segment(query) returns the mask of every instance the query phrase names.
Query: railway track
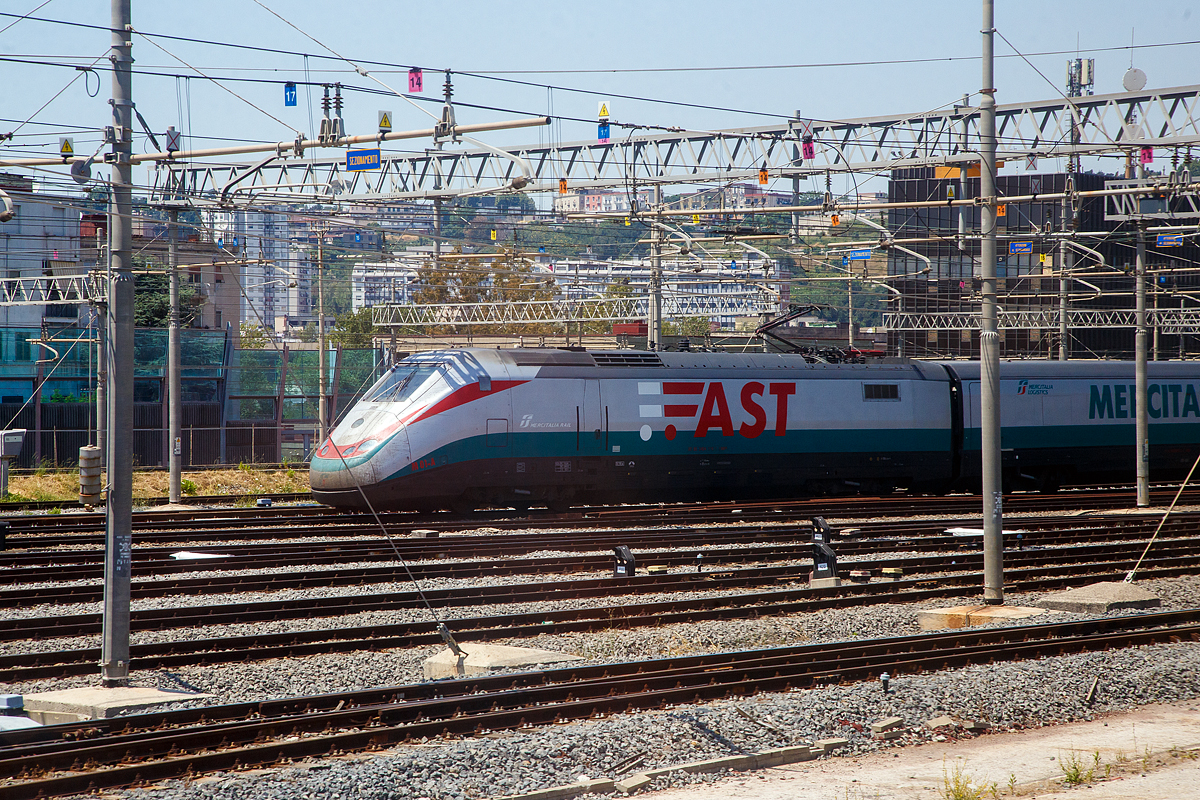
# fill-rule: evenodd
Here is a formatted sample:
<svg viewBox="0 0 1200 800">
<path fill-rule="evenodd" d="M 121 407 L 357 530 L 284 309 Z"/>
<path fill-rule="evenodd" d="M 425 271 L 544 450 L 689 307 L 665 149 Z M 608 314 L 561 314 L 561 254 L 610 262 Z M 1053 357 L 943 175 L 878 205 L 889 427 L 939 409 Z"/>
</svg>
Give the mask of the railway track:
<svg viewBox="0 0 1200 800">
<path fill-rule="evenodd" d="M 173 576 L 132 582 L 131 597 L 141 599 L 181 594 L 191 595 L 300 589 L 310 586 L 354 586 L 444 578 L 480 578 L 522 574 L 552 574 L 599 571 L 611 566 L 611 557 L 601 552 L 619 543 L 634 543 L 641 560 L 676 567 L 693 565 L 697 549 L 707 567 L 801 559 L 811 554 L 808 529 L 745 529 L 717 531 L 705 540 L 689 530 L 655 532 L 642 540 L 640 532 L 631 530 L 612 537 L 575 535 L 562 548 L 590 553 L 577 558 L 557 555 L 530 559 L 529 552 L 555 549 L 555 542 L 534 536 L 507 548 L 507 536 L 464 537 L 464 541 L 406 539 L 405 564 L 396 563 L 393 550 L 374 542 L 376 555 L 366 559 L 361 552 L 352 557 L 331 546 L 308 563 L 350 563 L 356 559 L 391 562 L 379 567 L 354 566 L 261 573 L 250 570 L 296 565 L 298 557 L 275 554 L 260 560 L 223 559 L 135 561 L 137 573 Z M 64 567 L 51 561 L 40 565 L 0 564 L 0 581 L 12 588 L 0 588 L 0 608 L 20 608 L 31 604 L 99 602 L 103 588 L 97 583 L 47 584 L 47 568 L 58 582 L 65 579 L 99 580 L 101 567 L 96 563 Z M 1071 523 L 1064 529 L 1063 517 L 1047 518 L 1045 528 L 1031 527 L 1025 537 L 1026 547 L 1060 547 L 1079 543 L 1145 538 L 1157 525 L 1153 520 L 1124 517 L 1100 528 Z M 923 523 L 885 537 L 841 541 L 836 545 L 840 555 L 860 557 L 895 550 L 932 552 L 977 547 L 978 541 L 948 535 Z M 1194 535 L 1200 515 L 1183 515 L 1165 524 L 1161 535 L 1170 539 Z M 206 573 L 199 577 L 185 577 L 194 572 Z M 647 545 L 657 545 L 660 550 L 646 550 Z"/>
<path fill-rule="evenodd" d="M 446 532 L 487 525 L 501 530 L 607 526 L 611 525 L 644 526 L 671 524 L 726 524 L 732 522 L 778 522 L 820 516 L 838 518 L 899 517 L 917 515 L 977 516 L 982 502 L 977 495 L 941 497 L 908 496 L 819 498 L 782 502 L 677 504 L 657 506 L 582 507 L 565 514 L 539 513 L 518 517 L 507 511 L 479 512 L 464 518 L 447 513 L 382 512 L 378 518 L 392 532 L 423 528 Z M 140 542 L 178 540 L 178 534 L 204 530 L 213 541 L 261 536 L 266 529 L 276 538 L 309 537 L 328 527 L 330 535 L 373 535 L 380 527 L 371 514 L 339 511 L 316 505 L 298 506 L 242 509 L 226 508 L 139 512 L 134 515 L 135 539 Z M 8 547 L 41 547 L 65 544 L 102 544 L 104 518 L 101 513 L 8 516 Z M 1008 513 L 1031 513 L 1082 509 L 1099 510 L 1134 507 L 1136 498 L 1131 491 L 1081 490 L 1052 495 L 1012 494 L 1004 497 L 1005 508 Z M 1152 491 L 1151 502 L 1163 506 L 1174 498 L 1174 490 L 1164 488 Z M 1200 505 L 1200 489 L 1185 491 L 1179 502 Z"/>
<path fill-rule="evenodd" d="M 626 525 L 596 529 L 557 529 L 552 531 L 475 533 L 441 532 L 413 537 L 408 529 L 392 530 L 385 539 L 377 529 L 339 528 L 316 527 L 304 530 L 309 541 L 275 540 L 277 531 L 295 536 L 299 531 L 289 525 L 256 528 L 239 532 L 251 541 L 231 542 L 218 537 L 212 549 L 196 543 L 213 541 L 210 531 L 200 526 L 192 530 L 171 534 L 168 546 L 147 542 L 144 534 L 138 537 L 140 545 L 133 550 L 135 561 L 163 560 L 185 547 L 190 551 L 212 553 L 228 558 L 269 557 L 274 554 L 279 562 L 268 566 L 282 566 L 312 554 L 345 553 L 348 557 L 358 550 L 377 557 L 382 554 L 435 552 L 441 557 L 501 556 L 518 554 L 521 548 L 571 550 L 610 547 L 631 540 L 650 543 L 674 540 L 704 542 L 718 539 L 781 540 L 789 536 L 811 536 L 812 524 L 778 521 L 774 524 L 752 523 L 728 523 L 719 527 L 681 525 L 645 528 Z M 103 540 L 79 541 L 68 535 L 38 540 L 18 539 L 20 545 L 0 554 L 0 566 L 98 563 L 102 556 Z M 977 525 L 976 519 L 961 519 L 874 521 L 843 526 L 841 539 L 867 537 L 896 538 L 940 536 L 947 528 Z M 1134 533 L 1158 524 L 1162 514 L 1148 512 L 1116 516 L 1026 517 L 1013 524 L 1025 533 L 1070 526 L 1124 530 Z M 1166 525 L 1176 526 L 1200 518 L 1193 512 L 1180 511 L 1171 516 Z"/>
<path fill-rule="evenodd" d="M 426 737 L 469 735 L 764 692 L 781 692 L 870 679 L 880 673 L 911 674 L 977 664 L 1200 639 L 1200 610 L 1191 610 L 1073 622 L 781 648 L 540 671 L 281 700 L 172 711 L 1 733 L 0 793 L 11 800 L 21 800 L 135 786 L 169 778 L 272 765 L 289 760 L 354 751 L 370 751 Z"/>
<path fill-rule="evenodd" d="M 132 596 L 140 598 L 179 593 L 195 594 L 225 591 L 267 591 L 311 585 L 358 585 L 408 579 L 409 570 L 423 578 L 474 578 L 499 575 L 602 570 L 612 562 L 604 552 L 620 544 L 632 545 L 644 561 L 677 566 L 690 564 L 699 550 L 705 564 L 718 565 L 803 558 L 809 555 L 811 528 L 807 526 L 748 526 L 702 529 L 580 531 L 563 534 L 469 535 L 430 539 L 419 538 L 350 540 L 300 543 L 277 543 L 222 547 L 188 546 L 188 551 L 214 557 L 184 560 L 171 558 L 174 549 L 135 548 L 134 574 L 178 577 L 134 582 Z M 103 553 L 98 549 L 0 553 L 0 583 L 12 588 L 0 588 L 0 608 L 37 603 L 66 603 L 99 600 L 101 587 L 89 584 L 20 586 L 45 583 L 50 570 L 55 581 L 87 581 L 101 578 Z M 1146 538 L 1159 525 L 1156 516 L 1124 516 L 1089 520 L 1055 517 L 1022 519 L 1024 546 L 1055 547 L 1083 542 Z M 855 538 L 840 538 L 836 548 L 841 556 L 860 556 L 896 549 L 920 551 L 955 550 L 979 544 L 973 540 L 944 534 L 947 522 L 869 523 L 855 528 Z M 1160 534 L 1171 539 L 1193 535 L 1200 526 L 1200 513 L 1179 513 L 1166 522 Z M 536 551 L 586 552 L 588 556 L 529 558 Z M 223 574 L 229 572 L 301 567 L 306 570 L 266 574 Z M 447 562 L 406 567 L 395 560 L 398 551 L 406 562 Z M 314 566 L 351 563 L 356 566 L 314 571 Z M 191 573 L 205 573 L 208 577 L 188 578 Z M 371 562 L 384 563 L 379 567 L 359 566 Z M 477 560 L 467 564 L 454 563 L 458 559 Z"/>
<path fill-rule="evenodd" d="M 886 602 L 910 602 L 971 595 L 978 591 L 982 556 L 974 555 L 973 563 L 951 564 L 948 557 L 939 564 L 948 574 L 912 577 L 897 581 L 826 589 L 793 588 L 643 604 L 628 604 L 452 620 L 455 636 L 464 642 L 693 622 L 716 619 L 753 618 Z M 199 664 L 256 661 L 368 649 L 379 650 L 425 646 L 441 641 L 434 621 L 249 636 L 186 640 L 131 646 L 131 669 L 166 669 Z M 1046 591 L 1106 580 L 1120 580 L 1133 567 L 1141 548 L 1133 545 L 1113 554 L 1100 554 L 1083 563 L 1073 559 L 1063 566 L 1061 553 L 1032 552 L 1006 571 L 1006 592 Z M 71 650 L 0 656 L 0 683 L 91 674 L 101 651 L 96 647 Z M 645 580 L 635 585 L 635 593 L 742 587 L 775 580 L 794 581 L 807 578 L 807 568 L 789 567 L 768 574 L 733 575 L 702 582 L 689 575 Z M 1166 544 L 1138 570 L 1143 579 L 1171 577 L 1194 573 L 1200 561 L 1200 545 L 1186 542 Z M 580 590 L 625 594 L 625 586 L 606 581 Z M 553 585 L 524 592 L 527 600 L 545 600 Z M 53 621 L 43 620 L 41 630 L 53 631 Z M 513 593 L 513 603 L 523 587 L 503 587 Z M 416 597 L 405 598 L 409 607 L 419 606 Z M 499 602 L 495 596 L 483 601 Z"/>
<path fill-rule="evenodd" d="M 789 564 L 781 566 L 759 566 L 738 569 L 722 568 L 707 573 L 689 572 L 621 579 L 596 578 L 423 590 L 424 598 L 439 609 L 487 604 L 513 604 L 653 593 L 731 590 L 807 579 L 809 566 Z M 142 631 L 340 616 L 375 611 L 422 607 L 421 595 L 414 591 L 392 593 L 387 596 L 355 595 L 135 610 L 131 615 L 132 631 Z M 101 614 L 78 614 L 0 620 L 0 642 L 96 635 L 101 631 Z M 1044 567 L 1059 563 L 1118 561 L 1130 563 L 1143 551 L 1143 543 L 1133 542 L 1120 545 L 1084 545 L 1050 552 L 1042 551 L 1009 552 L 1005 558 L 1009 569 Z M 931 573 L 952 574 L 979 570 L 982 565 L 982 554 L 966 554 L 881 558 L 853 562 L 854 567 L 879 575 L 883 568 L 898 568 L 918 583 Z M 1165 559 L 1200 558 L 1200 541 L 1161 539 L 1153 550 L 1160 563 Z M 421 574 L 419 579 L 477 577 L 488 574 L 486 565 L 468 564 L 451 565 L 443 574 Z M 599 571 L 607 564 L 582 557 L 562 571 Z M 790 560 L 800 555 L 794 551 L 789 555 L 772 550 L 751 557 Z"/>
</svg>

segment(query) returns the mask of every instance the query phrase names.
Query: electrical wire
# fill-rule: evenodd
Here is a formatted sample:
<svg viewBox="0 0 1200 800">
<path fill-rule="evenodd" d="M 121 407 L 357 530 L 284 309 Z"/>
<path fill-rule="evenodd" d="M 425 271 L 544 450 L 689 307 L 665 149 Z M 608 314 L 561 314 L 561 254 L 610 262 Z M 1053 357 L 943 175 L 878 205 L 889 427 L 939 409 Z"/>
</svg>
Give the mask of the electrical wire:
<svg viewBox="0 0 1200 800">
<path fill-rule="evenodd" d="M 294 130 L 290 125 L 254 103 L 230 89 L 220 81 L 209 77 L 182 58 L 169 51 L 156 42 L 135 29 L 130 28 L 134 33 L 138 33 L 148 42 L 169 56 L 175 59 L 228 93 L 245 103 L 269 118 L 289 129 Z"/>
<path fill-rule="evenodd" d="M 45 0 L 30 11 L 23 15 L 18 15 L 6 13 L 2 16 L 12 17 L 16 17 L 15 20 L 0 30 L 1 35 L 23 20 L 31 18 L 32 15 L 54 0 Z"/>
<path fill-rule="evenodd" d="M 86 71 L 80 71 L 73 78 L 24 121 L 19 124 L 16 128 L 6 134 L 6 138 L 11 138 L 14 136 L 55 100 L 70 88 L 82 75 L 87 75 Z M 88 68 L 93 67 L 103 59 L 108 52 L 106 49 L 105 54 L 96 57 L 91 63 Z"/>
<path fill-rule="evenodd" d="M 261 0 L 252 0 L 259 6 L 290 27 L 354 68 L 357 73 L 374 81 L 394 95 L 404 100 L 418 110 L 436 120 L 440 120 L 438 116 L 419 106 L 412 100 L 406 96 L 372 75 L 366 70 L 340 54 L 264 4 Z"/>
</svg>

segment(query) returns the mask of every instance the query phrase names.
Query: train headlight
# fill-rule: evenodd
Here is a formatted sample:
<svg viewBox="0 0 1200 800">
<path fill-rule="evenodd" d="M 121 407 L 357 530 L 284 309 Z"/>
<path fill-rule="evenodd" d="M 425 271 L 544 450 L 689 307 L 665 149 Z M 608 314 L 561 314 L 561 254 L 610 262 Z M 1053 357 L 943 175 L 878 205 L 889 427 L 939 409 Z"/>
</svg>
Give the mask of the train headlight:
<svg viewBox="0 0 1200 800">
<path fill-rule="evenodd" d="M 380 443 L 376 440 L 367 440 L 358 446 L 357 450 L 357 454 L 361 455 L 369 452 L 376 448 Z"/>
</svg>

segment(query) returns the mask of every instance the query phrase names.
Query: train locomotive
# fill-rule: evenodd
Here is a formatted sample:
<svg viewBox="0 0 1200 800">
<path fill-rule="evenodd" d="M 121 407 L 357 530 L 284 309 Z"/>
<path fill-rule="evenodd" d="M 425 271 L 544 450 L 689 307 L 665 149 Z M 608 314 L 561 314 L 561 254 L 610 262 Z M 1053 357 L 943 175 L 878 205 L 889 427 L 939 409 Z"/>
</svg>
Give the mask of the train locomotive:
<svg viewBox="0 0 1200 800">
<path fill-rule="evenodd" d="M 871 364 L 822 364 L 789 354 L 465 348 L 416 354 L 397 362 L 345 416 L 313 455 L 309 471 L 314 498 L 331 506 L 357 508 L 404 509 L 550 506 L 553 510 L 573 504 L 708 499 L 746 500 L 905 490 L 936 493 L 978 488 L 980 481 L 979 362 L 887 360 Z M 1005 361 L 1000 376 L 1004 488 L 1053 490 L 1064 485 L 1131 481 L 1135 469 L 1134 363 L 1110 361 Z M 1151 476 L 1157 480 L 1182 478 L 1200 450 L 1200 363 L 1151 362 L 1149 394 Z"/>
</svg>

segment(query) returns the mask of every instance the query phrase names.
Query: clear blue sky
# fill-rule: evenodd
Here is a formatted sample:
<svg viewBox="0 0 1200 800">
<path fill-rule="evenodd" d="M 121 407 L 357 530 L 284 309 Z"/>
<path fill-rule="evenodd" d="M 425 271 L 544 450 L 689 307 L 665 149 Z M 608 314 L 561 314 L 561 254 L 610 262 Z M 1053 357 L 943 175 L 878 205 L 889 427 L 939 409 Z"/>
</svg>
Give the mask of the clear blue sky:
<svg viewBox="0 0 1200 800">
<path fill-rule="evenodd" d="M 511 110 L 514 115 L 548 113 L 590 121 L 601 98 L 611 98 L 615 121 L 706 129 L 770 124 L 798 109 L 806 116 L 829 119 L 907 113 L 940 107 L 980 88 L 980 3 L 967 0 L 903 3 L 865 0 L 855 3 L 760 0 L 756 2 L 535 2 L 531 0 L 456 0 L 452 2 L 263 2 L 323 43 L 349 58 L 484 73 L 543 70 L 495 76 L 539 83 L 530 87 L 457 74 L 454 100 Z M 263 79 L 274 83 L 229 82 L 226 86 L 287 124 L 278 122 L 201 78 L 134 76 L 136 105 L 156 132 L 181 125 L 208 147 L 229 140 L 282 140 L 309 129 L 309 109 L 303 88 L 297 108 L 284 108 L 280 82 L 305 79 L 303 57 L 158 39 L 163 51 L 141 36 L 133 36 L 137 68 L 157 72 L 190 73 L 177 57 L 212 76 Z M 997 27 L 1021 52 L 1074 51 L 1096 58 L 1096 93 L 1121 91 L 1121 77 L 1132 61 L 1128 46 L 1200 40 L 1200 14 L 1187 2 L 1000 2 L 996 12 Z M 23 155 L 54 148 L 66 125 L 99 128 L 109 120 L 110 77 L 102 72 L 97 98 L 89 98 L 82 77 L 42 111 L 37 109 L 78 74 L 71 68 L 1 61 L 0 134 L 30 117 L 51 126 L 26 126 L 0 154 Z M 199 2 L 133 0 L 135 30 L 328 55 L 327 51 L 250 0 L 207 0 Z M 109 33 L 25 20 L 0 33 L 0 53 L 23 60 L 77 64 L 105 55 Z M 1067 54 L 999 59 L 996 83 L 1000 103 L 1050 98 L 1062 90 Z M 1200 44 L 1133 50 L 1132 62 L 1147 73 L 1151 88 L 1200 83 Z M 372 132 L 378 108 L 394 110 L 396 129 L 425 128 L 431 121 L 403 100 L 347 92 L 347 132 Z M 110 5 L 102 0 L 52 0 L 32 16 L 106 26 Z M 931 58 L 935 62 L 727 71 L 573 73 L 569 71 L 810 64 Z M 308 79 L 379 88 L 340 62 L 310 58 Z M 566 142 L 595 136 L 594 123 L 564 121 L 552 134 Z M 496 145 L 528 143 L 549 132 L 505 131 L 487 137 Z M 508 114 L 459 107 L 459 122 L 500 119 Z M 34 10 L 43 0 L 8 0 L 0 10 L 20 14 Z M 381 80 L 397 88 L 406 87 L 406 76 L 368 66 Z M 440 96 L 441 74 L 426 73 L 426 95 Z M 98 133 L 77 132 L 78 149 L 95 149 Z M 674 105 L 656 100 L 737 109 L 722 111 Z M 1013 49 L 997 38 L 996 54 L 1006 57 Z M 15 21 L 0 17 L 0 30 Z"/>
</svg>

